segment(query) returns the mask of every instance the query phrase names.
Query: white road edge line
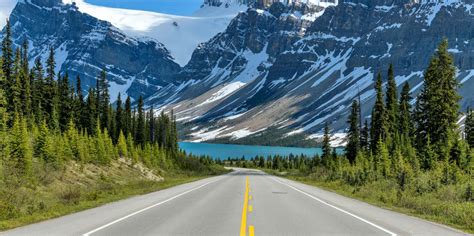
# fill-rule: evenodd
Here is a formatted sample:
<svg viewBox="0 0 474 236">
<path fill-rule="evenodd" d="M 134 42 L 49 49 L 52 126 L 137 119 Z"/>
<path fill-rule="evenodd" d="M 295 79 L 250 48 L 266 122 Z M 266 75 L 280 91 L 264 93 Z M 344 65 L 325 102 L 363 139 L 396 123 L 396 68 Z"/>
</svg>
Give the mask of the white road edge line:
<svg viewBox="0 0 474 236">
<path fill-rule="evenodd" d="M 155 207 L 163 204 L 173 200 L 186 194 L 204 187 L 208 185 L 216 182 L 222 179 L 222 178 L 215 180 L 201 185 L 195 188 L 186 191 L 163 201 L 137 211 L 118 219 L 102 226 L 86 233 L 82 235 L 84 236 L 88 236 L 108 227 L 119 222 L 148 210 Z"/>
<path fill-rule="evenodd" d="M 272 177 L 273 180 L 281 184 L 289 187 L 295 190 L 296 191 L 301 193 L 323 204 L 333 208 L 339 211 L 349 215 L 372 226 L 387 233 L 392 236 L 397 236 L 397 234 L 390 231 L 382 227 L 371 222 L 356 215 L 340 208 L 330 204 L 321 199 L 316 197 L 301 190 L 293 186 L 283 182 L 274 177 Z"/>
</svg>

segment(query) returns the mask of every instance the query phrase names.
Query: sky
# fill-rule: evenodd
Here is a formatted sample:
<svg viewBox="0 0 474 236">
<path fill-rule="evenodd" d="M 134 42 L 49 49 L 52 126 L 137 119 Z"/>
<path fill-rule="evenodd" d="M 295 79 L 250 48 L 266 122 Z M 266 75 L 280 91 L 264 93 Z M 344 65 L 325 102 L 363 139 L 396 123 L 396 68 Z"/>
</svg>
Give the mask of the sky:
<svg viewBox="0 0 474 236">
<path fill-rule="evenodd" d="M 197 10 L 198 10 L 204 1 L 202 0 L 86 0 L 86 2 L 96 5 L 129 9 L 152 11 L 163 13 L 178 15 L 190 15 Z M 0 28 L 4 27 L 6 20 L 18 0 L 0 0 Z"/>
</svg>

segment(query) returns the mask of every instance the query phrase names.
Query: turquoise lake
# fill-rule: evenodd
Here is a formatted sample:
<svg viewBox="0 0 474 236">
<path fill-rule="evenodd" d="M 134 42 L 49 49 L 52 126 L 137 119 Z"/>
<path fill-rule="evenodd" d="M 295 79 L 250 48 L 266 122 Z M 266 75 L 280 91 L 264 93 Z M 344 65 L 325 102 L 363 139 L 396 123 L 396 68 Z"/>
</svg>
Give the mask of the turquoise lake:
<svg viewBox="0 0 474 236">
<path fill-rule="evenodd" d="M 203 155 L 207 155 L 215 159 L 239 158 L 244 157 L 247 159 L 257 156 L 262 156 L 266 157 L 275 155 L 288 156 L 291 154 L 295 155 L 299 155 L 303 154 L 308 156 L 321 155 L 322 151 L 321 148 L 306 148 L 284 147 L 263 146 L 243 145 L 221 144 L 200 143 L 180 142 L 179 147 L 189 153 L 199 156 Z M 338 153 L 343 152 L 343 149 L 338 149 Z"/>
</svg>

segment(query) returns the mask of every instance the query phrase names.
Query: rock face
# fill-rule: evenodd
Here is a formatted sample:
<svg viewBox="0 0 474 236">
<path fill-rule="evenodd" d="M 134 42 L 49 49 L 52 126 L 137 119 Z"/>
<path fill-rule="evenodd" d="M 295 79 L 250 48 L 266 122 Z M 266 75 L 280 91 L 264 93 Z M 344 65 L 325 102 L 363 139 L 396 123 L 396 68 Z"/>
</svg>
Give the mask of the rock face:
<svg viewBox="0 0 474 236">
<path fill-rule="evenodd" d="M 174 108 L 180 120 L 192 124 L 189 139 L 204 140 L 222 137 L 240 138 L 251 135 L 255 135 L 270 127 L 281 131 L 285 136 L 298 133 L 315 134 L 320 133 L 326 121 L 337 131 L 344 131 L 351 101 L 360 97 L 364 116 L 368 120 L 375 95 L 373 90 L 374 78 L 379 71 L 385 75 L 389 64 L 394 63 L 399 87 L 406 81 L 410 83 L 413 93 L 417 93 L 422 86 L 422 74 L 441 39 L 446 38 L 450 41 L 450 52 L 454 55 L 463 97 L 462 108 L 474 105 L 473 91 L 474 87 L 474 44 L 472 40 L 474 33 L 474 13 L 472 0 L 429 1 L 405 0 L 346 0 L 333 7 L 326 8 L 323 14 L 312 19 L 301 14 L 303 9 L 276 3 L 266 10 L 250 9 L 233 20 L 227 30 L 196 49 L 191 60 L 177 77 L 184 83 L 175 90 L 164 90 L 149 100 L 149 104 L 159 104 Z"/>
<path fill-rule="evenodd" d="M 111 92 L 113 101 L 118 92 L 126 93 L 136 100 L 140 95 L 147 96 L 174 82 L 174 76 L 180 71 L 180 67 L 176 64 L 162 44 L 153 40 L 142 40 L 127 36 L 107 22 L 99 20 L 89 15 L 79 12 L 74 4 L 63 4 L 61 0 L 25 0 L 19 2 L 11 14 L 10 19 L 15 45 L 21 45 L 26 38 L 30 43 L 30 50 L 29 55 L 32 60 L 39 56 L 45 61 L 51 47 L 55 50 L 58 72 L 64 73 L 68 72 L 70 77 L 75 78 L 77 74 L 81 76 L 85 90 L 90 86 L 95 86 L 96 77 L 102 69 L 107 69 Z"/>
</svg>

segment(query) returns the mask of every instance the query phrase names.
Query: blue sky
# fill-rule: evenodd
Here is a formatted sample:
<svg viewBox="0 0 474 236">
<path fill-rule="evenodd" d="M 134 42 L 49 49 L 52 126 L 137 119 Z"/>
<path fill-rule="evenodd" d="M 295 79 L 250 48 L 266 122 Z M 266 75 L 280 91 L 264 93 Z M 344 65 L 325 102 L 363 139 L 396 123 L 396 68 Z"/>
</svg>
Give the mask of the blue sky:
<svg viewBox="0 0 474 236">
<path fill-rule="evenodd" d="M 163 13 L 173 14 L 178 15 L 189 15 L 196 11 L 201 5 L 205 1 L 201 0 L 84 0 L 87 2 L 96 5 L 111 7 L 131 9 L 153 11 Z"/>
</svg>

